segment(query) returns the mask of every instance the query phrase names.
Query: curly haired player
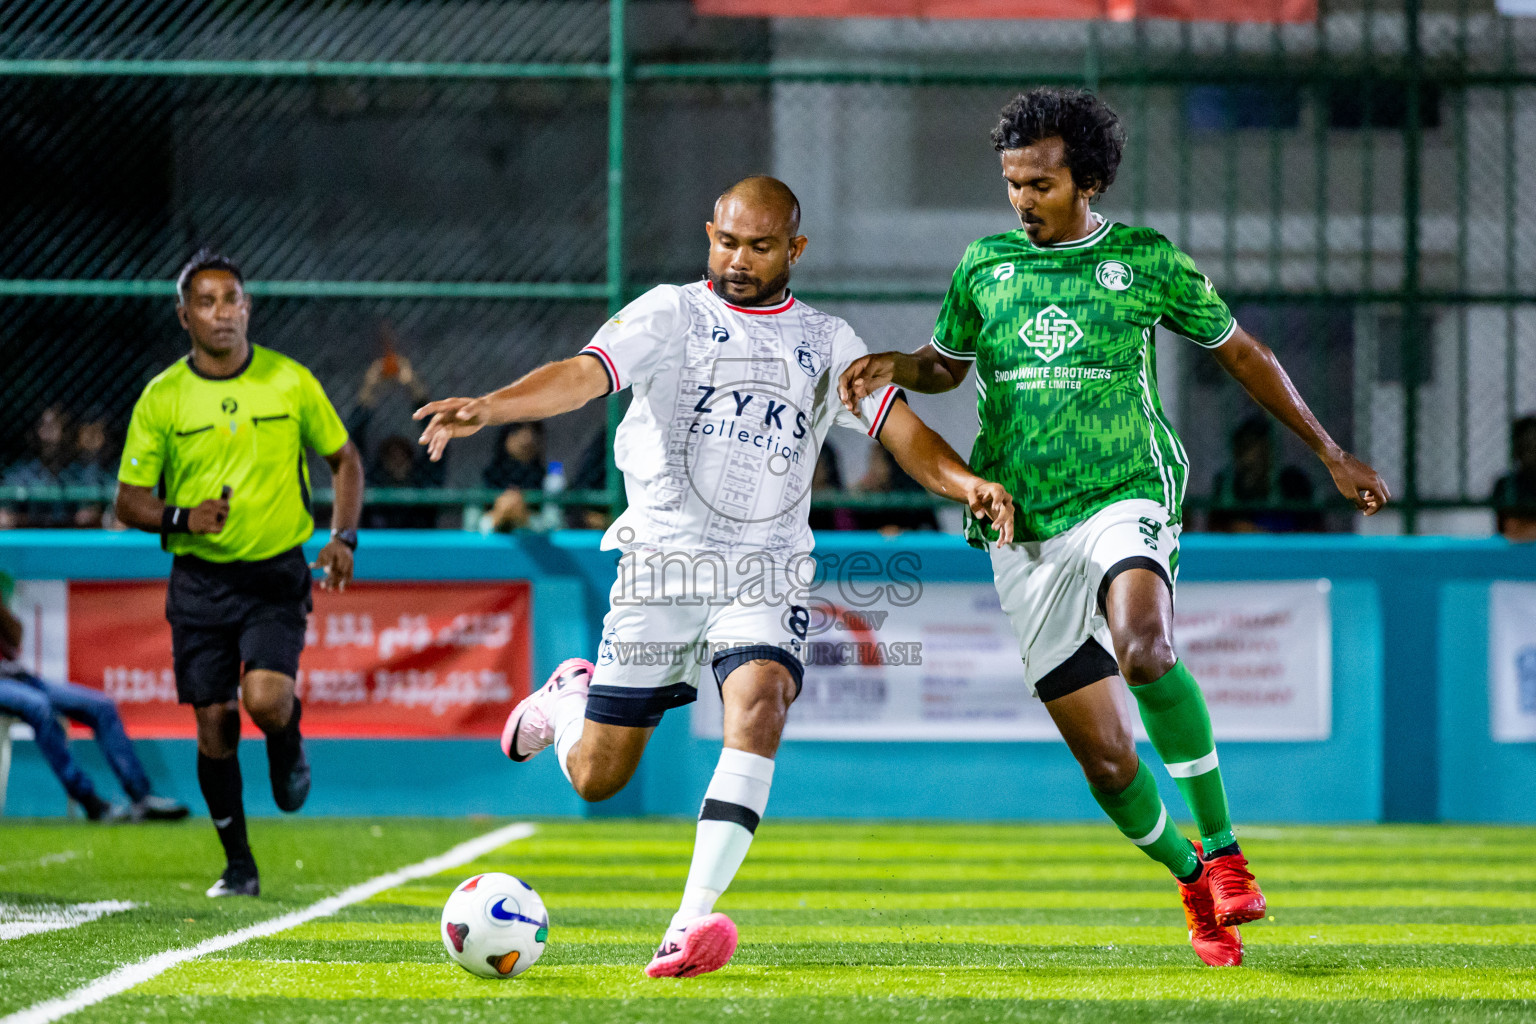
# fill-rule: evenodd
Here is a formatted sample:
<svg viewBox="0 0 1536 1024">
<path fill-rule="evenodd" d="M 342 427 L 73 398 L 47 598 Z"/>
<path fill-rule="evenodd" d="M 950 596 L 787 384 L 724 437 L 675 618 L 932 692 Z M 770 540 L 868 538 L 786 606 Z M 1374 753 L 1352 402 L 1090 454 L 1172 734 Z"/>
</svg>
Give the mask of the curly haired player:
<svg viewBox="0 0 1536 1024">
<path fill-rule="evenodd" d="M 972 242 L 954 274 L 930 344 L 914 353 L 876 353 L 853 362 L 840 378 L 840 396 L 849 407 L 889 384 L 928 394 L 954 389 L 976 364 L 980 429 L 970 462 L 975 473 L 1007 485 L 1017 507 L 1014 542 L 1003 542 L 982 521 L 966 520 L 969 542 L 989 550 L 1000 599 L 1018 634 L 1026 678 L 1082 767 L 1096 801 L 1127 838 L 1177 876 L 1195 951 L 1208 965 L 1240 965 L 1243 949 L 1236 925 L 1263 917 L 1266 902 L 1236 842 L 1207 709 L 1199 686 L 1174 649 L 1172 623 L 1187 456 L 1160 406 L 1155 376 L 1154 329 L 1160 325 L 1208 350 L 1254 399 L 1307 443 L 1329 470 L 1339 490 L 1368 516 L 1391 498 L 1379 474 L 1338 446 L 1313 416 L 1269 348 L 1240 327 L 1208 278 L 1158 231 L 1108 222 L 1089 207 L 1114 181 L 1125 137 L 1115 112 L 1089 92 L 1041 87 L 1007 104 L 992 138 L 1021 228 Z M 1149 737 L 1194 815 L 1203 845 L 1194 845 L 1170 824 L 1153 776 L 1137 755 L 1115 675 L 1129 682 Z"/>
</svg>

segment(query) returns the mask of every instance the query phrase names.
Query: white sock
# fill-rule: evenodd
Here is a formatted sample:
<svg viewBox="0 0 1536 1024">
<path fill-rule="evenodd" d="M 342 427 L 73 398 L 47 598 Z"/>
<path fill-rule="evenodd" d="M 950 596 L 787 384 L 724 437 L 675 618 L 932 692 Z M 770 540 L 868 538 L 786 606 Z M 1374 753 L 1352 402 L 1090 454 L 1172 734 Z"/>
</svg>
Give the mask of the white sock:
<svg viewBox="0 0 1536 1024">
<path fill-rule="evenodd" d="M 578 695 L 573 694 L 557 701 L 553 712 L 554 728 L 554 743 L 558 764 L 568 780 L 572 782 L 570 770 L 567 765 L 567 759 L 572 749 L 581 738 L 584 729 L 586 702 L 584 698 L 578 699 Z"/>
<path fill-rule="evenodd" d="M 723 750 L 701 808 L 693 857 L 680 908 L 672 919 L 672 926 L 709 914 L 739 869 L 747 853 L 768 800 L 774 768 L 773 759 L 728 748 Z"/>
</svg>

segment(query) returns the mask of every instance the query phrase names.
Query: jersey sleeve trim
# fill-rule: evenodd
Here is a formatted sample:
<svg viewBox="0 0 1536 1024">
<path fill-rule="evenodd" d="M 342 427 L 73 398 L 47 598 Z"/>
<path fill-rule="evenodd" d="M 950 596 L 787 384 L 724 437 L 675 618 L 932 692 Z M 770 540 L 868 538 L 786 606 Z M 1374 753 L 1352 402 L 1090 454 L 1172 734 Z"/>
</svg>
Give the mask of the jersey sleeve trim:
<svg viewBox="0 0 1536 1024">
<path fill-rule="evenodd" d="M 611 393 L 615 393 L 621 390 L 622 386 L 616 365 L 611 357 L 605 350 L 595 343 L 590 343 L 577 354 L 585 354 L 595 357 L 603 367 L 609 379 Z"/>
<path fill-rule="evenodd" d="M 969 362 L 974 362 L 977 357 L 975 353 L 966 353 L 957 351 L 946 346 L 938 340 L 936 336 L 931 338 L 931 344 L 940 354 L 953 359 Z"/>
<path fill-rule="evenodd" d="M 1209 341 L 1191 337 L 1189 340 L 1203 348 L 1212 349 L 1222 346 L 1234 335 L 1238 325 L 1234 315 L 1229 321 L 1225 329 L 1217 336 Z"/>
<path fill-rule="evenodd" d="M 898 387 L 887 385 L 886 393 L 881 403 L 868 433 L 871 438 L 878 439 L 882 430 L 891 408 L 898 397 L 905 401 L 904 392 Z"/>
</svg>

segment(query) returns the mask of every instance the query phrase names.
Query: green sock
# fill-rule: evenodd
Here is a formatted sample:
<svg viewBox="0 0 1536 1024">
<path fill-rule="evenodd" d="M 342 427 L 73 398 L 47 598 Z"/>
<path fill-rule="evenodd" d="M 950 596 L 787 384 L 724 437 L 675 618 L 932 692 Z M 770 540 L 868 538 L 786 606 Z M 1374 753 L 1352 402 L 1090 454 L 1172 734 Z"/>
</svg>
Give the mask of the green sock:
<svg viewBox="0 0 1536 1024">
<path fill-rule="evenodd" d="M 1090 785 L 1090 789 L 1097 802 L 1125 836 L 1138 846 L 1151 858 L 1165 865 L 1176 877 L 1186 878 L 1197 871 L 1199 862 L 1192 845 L 1178 830 L 1169 819 L 1152 774 L 1142 762 L 1130 787 L 1118 794 L 1110 794 Z"/>
<path fill-rule="evenodd" d="M 1235 844 L 1228 802 L 1219 768 L 1209 713 L 1197 682 L 1180 659 L 1165 675 L 1150 684 L 1129 687 L 1140 705 L 1141 716 L 1151 742 L 1176 783 L 1194 817 L 1207 853 Z"/>
</svg>

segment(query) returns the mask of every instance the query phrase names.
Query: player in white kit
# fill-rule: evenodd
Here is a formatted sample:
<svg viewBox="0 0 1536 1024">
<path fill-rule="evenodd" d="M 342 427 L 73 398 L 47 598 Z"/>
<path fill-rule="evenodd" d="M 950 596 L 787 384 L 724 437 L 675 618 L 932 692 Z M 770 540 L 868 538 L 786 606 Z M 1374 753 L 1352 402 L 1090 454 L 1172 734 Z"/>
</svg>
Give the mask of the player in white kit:
<svg viewBox="0 0 1536 1024">
<path fill-rule="evenodd" d="M 791 267 L 803 252 L 798 203 L 786 185 L 772 178 L 753 176 L 722 194 L 706 229 L 710 240 L 707 280 L 683 286 L 658 285 L 613 316 L 576 357 L 544 366 L 491 395 L 430 402 L 415 415 L 432 417 L 421 438 L 435 460 L 449 440 L 491 424 L 543 419 L 629 386 L 634 399 L 615 436 L 615 462 L 624 475 L 628 508 L 606 532 L 602 548 L 622 552 L 596 663 L 570 658 L 508 717 L 502 751 L 519 762 L 551 745 L 577 793 L 590 802 L 612 797 L 631 779 L 650 735 L 666 710 L 693 702 L 703 668 L 710 668 L 724 705 L 724 748 L 701 808 L 693 857 L 681 904 L 646 972 L 649 976 L 693 976 L 723 967 L 737 947 L 736 926 L 712 908 L 743 862 L 766 804 L 786 713 L 800 692 L 808 616 L 802 597 L 814 571 L 808 522 L 810 483 L 820 447 L 833 424 L 856 429 L 880 440 L 906 472 L 931 491 L 961 502 L 1011 537 L 1013 505 L 1004 488 L 976 477 L 945 441 L 917 418 L 894 386 L 878 390 L 851 413 L 837 400 L 838 375 L 868 349 L 845 321 L 796 300 L 787 289 Z"/>
</svg>

